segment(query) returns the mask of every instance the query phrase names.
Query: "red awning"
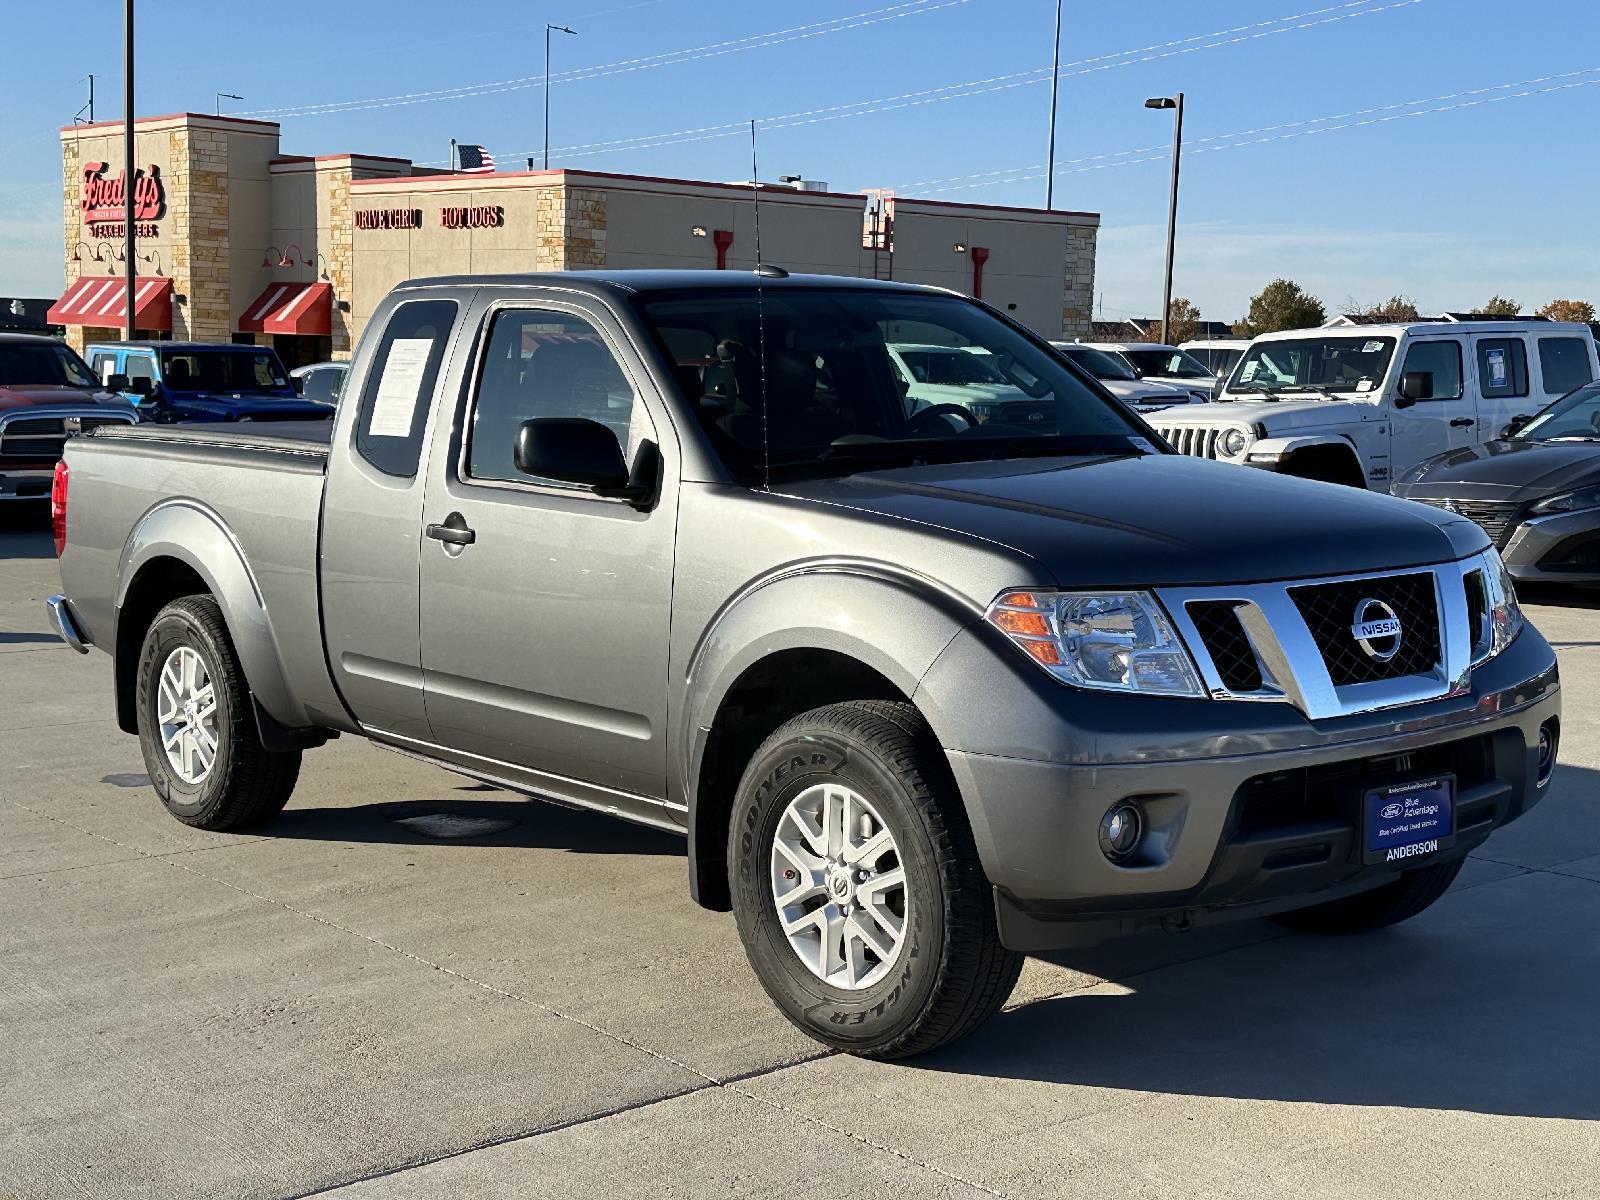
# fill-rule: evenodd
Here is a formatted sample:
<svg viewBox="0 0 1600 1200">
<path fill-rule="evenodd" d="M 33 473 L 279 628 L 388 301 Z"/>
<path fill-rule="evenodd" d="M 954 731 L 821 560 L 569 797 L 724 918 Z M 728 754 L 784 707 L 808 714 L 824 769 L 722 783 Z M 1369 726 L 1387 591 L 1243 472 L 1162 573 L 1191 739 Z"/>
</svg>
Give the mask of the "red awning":
<svg viewBox="0 0 1600 1200">
<path fill-rule="evenodd" d="M 79 277 L 47 312 L 47 322 L 54 324 L 117 328 L 125 326 L 127 313 L 126 300 L 126 277 Z M 171 331 L 173 281 L 165 276 L 135 277 L 135 328 L 152 331 Z"/>
<path fill-rule="evenodd" d="M 332 285 L 324 282 L 289 282 L 270 285 L 246 309 L 238 324 L 239 331 L 316 336 L 329 336 L 331 332 Z"/>
</svg>

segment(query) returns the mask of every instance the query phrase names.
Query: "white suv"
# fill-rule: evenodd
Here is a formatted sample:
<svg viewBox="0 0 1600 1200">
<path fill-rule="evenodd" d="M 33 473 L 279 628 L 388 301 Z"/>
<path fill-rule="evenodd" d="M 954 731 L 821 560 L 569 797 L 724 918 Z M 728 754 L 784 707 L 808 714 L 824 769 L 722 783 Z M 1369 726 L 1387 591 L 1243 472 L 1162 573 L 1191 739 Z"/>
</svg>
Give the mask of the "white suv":
<svg viewBox="0 0 1600 1200">
<path fill-rule="evenodd" d="M 1217 404 L 1163 410 L 1152 422 L 1166 440 L 1183 453 L 1264 468 L 1298 476 L 1388 491 L 1393 480 L 1427 457 L 1494 439 L 1512 419 L 1534 413 L 1556 398 L 1600 376 L 1595 339 L 1586 325 L 1529 320 L 1455 322 L 1445 320 L 1386 325 L 1334 327 L 1269 334 L 1253 341 L 1219 395 Z"/>
<path fill-rule="evenodd" d="M 1197 402 L 1191 391 L 1171 385 L 1143 380 L 1121 355 L 1081 343 L 1054 341 L 1050 344 L 1064 357 L 1093 376 L 1117 399 L 1146 415 L 1172 406 Z"/>
<path fill-rule="evenodd" d="M 1219 378 L 1193 357 L 1177 347 L 1156 343 L 1085 343 L 1095 348 L 1117 353 L 1130 364 L 1139 378 L 1147 382 L 1171 385 L 1192 393 L 1196 401 L 1205 402 L 1211 399 Z"/>
</svg>

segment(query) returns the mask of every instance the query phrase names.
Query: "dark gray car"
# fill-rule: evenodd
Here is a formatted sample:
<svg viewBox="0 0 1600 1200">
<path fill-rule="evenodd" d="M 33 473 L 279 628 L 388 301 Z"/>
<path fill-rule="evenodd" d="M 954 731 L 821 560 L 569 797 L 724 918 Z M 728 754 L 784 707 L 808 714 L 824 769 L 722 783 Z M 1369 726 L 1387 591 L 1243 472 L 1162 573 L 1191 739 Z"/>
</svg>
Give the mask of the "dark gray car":
<svg viewBox="0 0 1600 1200">
<path fill-rule="evenodd" d="M 60 496 L 63 592 L 50 607 L 65 640 L 113 655 L 119 724 L 139 737 L 155 791 L 178 820 L 216 830 L 268 822 L 291 797 L 303 751 L 343 733 L 512 789 L 684 833 L 691 893 L 706 908 L 734 911 L 750 963 L 779 1008 L 811 1036 L 851 1052 L 893 1058 L 939 1046 L 973 1029 L 1002 1005 L 1028 951 L 1236 916 L 1275 915 L 1299 928 L 1351 932 L 1403 921 L 1444 894 L 1469 851 L 1540 800 L 1553 772 L 1561 707 L 1555 654 L 1523 617 L 1495 552 L 1472 522 L 1392 499 L 1170 454 L 1140 420 L 1036 337 L 978 302 L 937 290 L 859 280 L 686 271 L 434 279 L 401 285 L 373 313 L 334 421 L 302 426 L 151 427 L 74 442 Z M 889 343 L 910 340 L 983 352 L 1017 395 L 980 416 L 957 404 L 918 405 L 892 369 Z"/>
<path fill-rule="evenodd" d="M 1398 483 L 1395 494 L 1464 515 L 1481 525 L 1500 550 L 1509 572 L 1520 581 L 1600 584 L 1600 382 L 1580 388 L 1552 404 L 1516 432 L 1483 445 L 1452 451 L 1423 462 Z"/>
</svg>

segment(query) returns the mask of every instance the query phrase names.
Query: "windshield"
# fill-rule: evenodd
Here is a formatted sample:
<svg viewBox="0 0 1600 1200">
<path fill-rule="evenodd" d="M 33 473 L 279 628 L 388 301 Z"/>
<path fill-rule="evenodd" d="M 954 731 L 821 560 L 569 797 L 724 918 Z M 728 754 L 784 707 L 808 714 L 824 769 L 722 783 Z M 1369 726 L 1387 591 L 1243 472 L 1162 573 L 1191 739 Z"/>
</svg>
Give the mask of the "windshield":
<svg viewBox="0 0 1600 1200">
<path fill-rule="evenodd" d="M 1136 381 L 1138 377 L 1125 360 L 1116 355 L 1091 347 L 1073 343 L 1052 343 L 1064 357 L 1100 380 Z"/>
<path fill-rule="evenodd" d="M 1253 344 L 1241 362 L 1228 388 L 1232 392 L 1260 392 L 1321 390 L 1366 393 L 1380 389 L 1397 345 L 1393 337 L 1355 337 L 1326 337 L 1260 342 Z"/>
<path fill-rule="evenodd" d="M 69 346 L 44 343 L 15 342 L 11 343 L 0 342 L 0 386 L 50 385 L 94 388 L 100 386 L 92 371 Z"/>
<path fill-rule="evenodd" d="M 1552 404 L 1521 430 L 1517 436 L 1524 439 L 1546 441 L 1560 439 L 1600 440 L 1600 384 L 1592 384 L 1578 389 Z"/>
<path fill-rule="evenodd" d="M 179 391 L 249 391 L 290 389 L 290 385 L 274 353 L 264 351 L 162 351 L 161 356 L 162 378 L 166 386 Z"/>
<path fill-rule="evenodd" d="M 1146 452 L 1145 431 L 1050 353 L 976 304 L 954 297 L 871 290 L 832 290 L 788 287 L 757 294 L 753 288 L 647 295 L 637 302 L 674 367 L 684 397 L 733 475 L 751 482 L 771 474 L 823 475 L 932 461 L 951 462 L 1042 455 Z M 938 347 L 968 358 L 998 382 L 967 398 L 950 390 L 931 401 L 915 394 L 916 382 L 902 377 L 889 350 L 909 344 Z"/>
<path fill-rule="evenodd" d="M 1121 355 L 1129 361 L 1141 376 L 1163 376 L 1187 379 L 1210 379 L 1212 375 L 1203 365 L 1183 351 L 1168 349 L 1141 349 L 1134 347 L 1120 351 Z"/>
</svg>

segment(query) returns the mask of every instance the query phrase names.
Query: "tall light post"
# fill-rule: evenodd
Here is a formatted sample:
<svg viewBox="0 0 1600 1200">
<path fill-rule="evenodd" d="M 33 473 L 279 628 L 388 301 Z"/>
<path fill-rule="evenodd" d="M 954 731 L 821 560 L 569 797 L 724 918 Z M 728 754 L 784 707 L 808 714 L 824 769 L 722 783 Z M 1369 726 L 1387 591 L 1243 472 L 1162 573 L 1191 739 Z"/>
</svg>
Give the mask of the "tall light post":
<svg viewBox="0 0 1600 1200">
<path fill-rule="evenodd" d="M 1053 189 L 1060 62 L 1060 40 L 1062 20 L 1062 0 L 1057 0 L 1056 9 L 1053 59 L 1047 161 L 1047 195 L 1046 206 L 1047 210 L 1053 208 Z"/>
<path fill-rule="evenodd" d="M 544 96 L 544 131 L 543 168 L 549 170 L 550 63 L 551 55 L 551 32 L 558 31 L 570 35 L 576 35 L 576 31 L 568 27 L 547 23 L 545 29 L 545 62 L 543 86 Z"/>
<path fill-rule="evenodd" d="M 1184 109 L 1184 93 L 1180 92 L 1174 97 L 1149 98 L 1144 104 L 1149 109 L 1174 110 L 1174 143 L 1173 148 L 1162 313 L 1162 344 L 1171 344 L 1169 340 L 1174 268 L 1176 221 L 1178 208 Z"/>
<path fill-rule="evenodd" d="M 125 288 L 125 338 L 131 342 L 136 336 L 135 293 L 136 244 L 135 205 L 136 158 L 134 140 L 135 85 L 134 68 L 134 0 L 124 0 L 124 168 L 123 183 L 124 197 L 126 277 Z"/>
<path fill-rule="evenodd" d="M 227 99 L 241 101 L 245 98 L 234 93 L 216 92 L 216 116 L 222 116 L 222 100 Z"/>
</svg>

